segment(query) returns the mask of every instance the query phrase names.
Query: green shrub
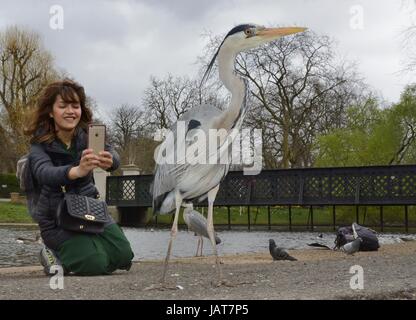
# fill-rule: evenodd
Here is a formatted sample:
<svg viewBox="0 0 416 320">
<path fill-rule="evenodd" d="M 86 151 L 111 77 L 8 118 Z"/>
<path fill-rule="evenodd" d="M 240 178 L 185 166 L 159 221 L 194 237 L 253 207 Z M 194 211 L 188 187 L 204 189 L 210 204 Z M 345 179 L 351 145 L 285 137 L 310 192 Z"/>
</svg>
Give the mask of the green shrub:
<svg viewBox="0 0 416 320">
<path fill-rule="evenodd" d="M 11 192 L 21 192 L 18 181 L 15 175 L 13 174 L 0 174 L 0 197 L 3 198 L 9 198 Z"/>
</svg>

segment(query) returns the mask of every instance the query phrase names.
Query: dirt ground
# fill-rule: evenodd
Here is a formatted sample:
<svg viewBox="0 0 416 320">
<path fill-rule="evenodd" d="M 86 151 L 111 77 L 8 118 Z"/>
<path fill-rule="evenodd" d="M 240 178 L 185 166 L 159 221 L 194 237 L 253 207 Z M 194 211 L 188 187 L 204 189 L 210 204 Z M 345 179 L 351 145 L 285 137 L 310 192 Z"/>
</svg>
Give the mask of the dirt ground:
<svg viewBox="0 0 416 320">
<path fill-rule="evenodd" d="M 382 246 L 378 252 L 360 252 L 350 256 L 343 253 L 320 249 L 296 250 L 288 251 L 299 261 L 273 261 L 268 252 L 227 256 L 221 257 L 223 272 L 228 284 L 218 287 L 214 286 L 217 275 L 214 256 L 186 258 L 172 260 L 169 266 L 167 277 L 170 288 L 154 289 L 154 285 L 159 283 L 163 267 L 163 261 L 142 261 L 135 263 L 130 271 L 119 271 L 110 276 L 83 277 L 69 276 L 64 277 L 64 288 L 53 290 L 50 286 L 50 279 L 43 274 L 41 267 L 0 268 L 0 300 L 9 299 L 147 299 L 155 300 L 170 299 L 180 300 L 197 299 L 219 300 L 223 299 L 238 300 L 313 299 L 416 299 L 416 241 L 395 244 Z M 363 268 L 364 289 L 353 290 L 350 286 L 351 278 L 357 275 L 350 273 L 350 268 L 356 264 Z"/>
</svg>

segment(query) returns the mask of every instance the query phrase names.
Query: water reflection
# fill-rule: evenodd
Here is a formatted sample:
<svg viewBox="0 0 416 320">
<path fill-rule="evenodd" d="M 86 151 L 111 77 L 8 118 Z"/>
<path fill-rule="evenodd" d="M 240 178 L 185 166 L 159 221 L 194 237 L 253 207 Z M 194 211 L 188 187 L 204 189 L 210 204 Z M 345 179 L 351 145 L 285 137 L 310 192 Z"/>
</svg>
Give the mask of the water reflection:
<svg viewBox="0 0 416 320">
<path fill-rule="evenodd" d="M 306 243 L 319 242 L 332 247 L 335 236 L 335 232 L 326 232 L 322 233 L 323 237 L 318 239 L 319 232 L 301 232 L 251 231 L 252 232 L 231 230 L 231 231 L 220 230 L 216 232 L 222 241 L 217 247 L 220 254 L 228 254 L 258 252 L 268 252 L 268 239 L 273 238 L 279 246 L 289 249 L 298 249 L 309 248 Z M 0 267 L 30 265 L 39 265 L 38 254 L 43 245 L 36 243 L 25 244 L 17 243 L 16 238 L 21 237 L 35 239 L 38 230 L 37 228 L 9 227 L 0 227 Z M 134 260 L 159 259 L 164 259 L 170 235 L 170 230 L 166 229 L 160 230 L 129 228 L 123 228 L 124 231 L 132 246 L 135 256 Z M 191 257 L 195 254 L 197 243 L 197 237 L 191 232 L 183 230 L 179 230 L 178 234 L 173 246 L 172 257 Z M 379 240 L 381 244 L 400 242 L 400 237 L 412 238 L 416 240 L 416 235 L 390 234 L 379 234 Z M 204 239 L 203 253 L 206 255 L 212 254 L 212 249 L 208 239 Z"/>
<path fill-rule="evenodd" d="M 221 238 L 222 242 L 217 246 L 219 254 L 230 254 L 260 252 L 268 252 L 268 241 L 271 237 L 276 241 L 277 245 L 290 249 L 312 249 L 306 244 L 314 242 L 325 244 L 332 248 L 334 246 L 335 232 L 328 232 L 322 233 L 322 238 L 318 238 L 319 232 L 299 232 L 253 231 L 249 232 L 245 231 L 226 231 L 217 231 L 218 236 Z M 135 255 L 135 259 L 162 259 L 165 257 L 170 234 L 170 230 L 147 230 L 131 228 L 123 228 L 124 232 L 131 243 Z M 198 238 L 191 232 L 180 230 L 174 243 L 172 254 L 173 257 L 190 257 L 195 254 Z M 384 244 L 400 242 L 400 237 L 416 238 L 414 234 L 412 236 L 394 233 L 396 234 L 385 234 L 379 235 L 379 240 L 380 244 Z M 213 253 L 211 246 L 208 239 L 204 239 L 204 245 L 203 252 L 205 255 Z"/>
</svg>

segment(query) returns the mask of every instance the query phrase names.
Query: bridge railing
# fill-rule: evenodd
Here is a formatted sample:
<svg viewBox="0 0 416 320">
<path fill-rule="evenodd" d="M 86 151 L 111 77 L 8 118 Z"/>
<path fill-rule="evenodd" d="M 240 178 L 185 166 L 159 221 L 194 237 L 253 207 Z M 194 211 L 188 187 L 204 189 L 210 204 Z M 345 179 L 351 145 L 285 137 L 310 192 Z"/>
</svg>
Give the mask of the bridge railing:
<svg viewBox="0 0 416 320">
<path fill-rule="evenodd" d="M 252 176 L 244 175 L 242 171 L 231 171 L 220 185 L 220 189 L 215 202 L 216 206 L 241 206 L 298 205 L 304 206 L 321 205 L 416 205 L 416 165 L 401 165 L 399 166 L 381 166 L 329 168 L 282 169 L 272 170 L 263 170 L 260 174 Z M 107 176 L 106 202 L 110 205 L 129 207 L 152 207 L 152 197 L 150 188 L 153 177 L 152 175 L 135 175 L 131 176 Z"/>
</svg>

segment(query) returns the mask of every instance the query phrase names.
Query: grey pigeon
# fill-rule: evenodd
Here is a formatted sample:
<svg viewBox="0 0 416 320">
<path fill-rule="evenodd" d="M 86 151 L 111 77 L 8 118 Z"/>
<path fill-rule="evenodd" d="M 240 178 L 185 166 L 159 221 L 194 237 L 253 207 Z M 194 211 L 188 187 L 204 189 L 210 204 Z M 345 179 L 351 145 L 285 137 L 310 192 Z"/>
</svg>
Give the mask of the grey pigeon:
<svg viewBox="0 0 416 320">
<path fill-rule="evenodd" d="M 362 240 L 362 239 L 358 237 L 358 238 L 348 243 L 341 247 L 341 250 L 346 253 L 349 254 L 353 254 L 359 251 Z"/>
<path fill-rule="evenodd" d="M 269 247 L 270 253 L 273 258 L 273 260 L 284 260 L 297 261 L 297 259 L 289 255 L 284 249 L 280 248 L 277 247 L 275 242 L 273 239 L 269 239 Z"/>
</svg>

